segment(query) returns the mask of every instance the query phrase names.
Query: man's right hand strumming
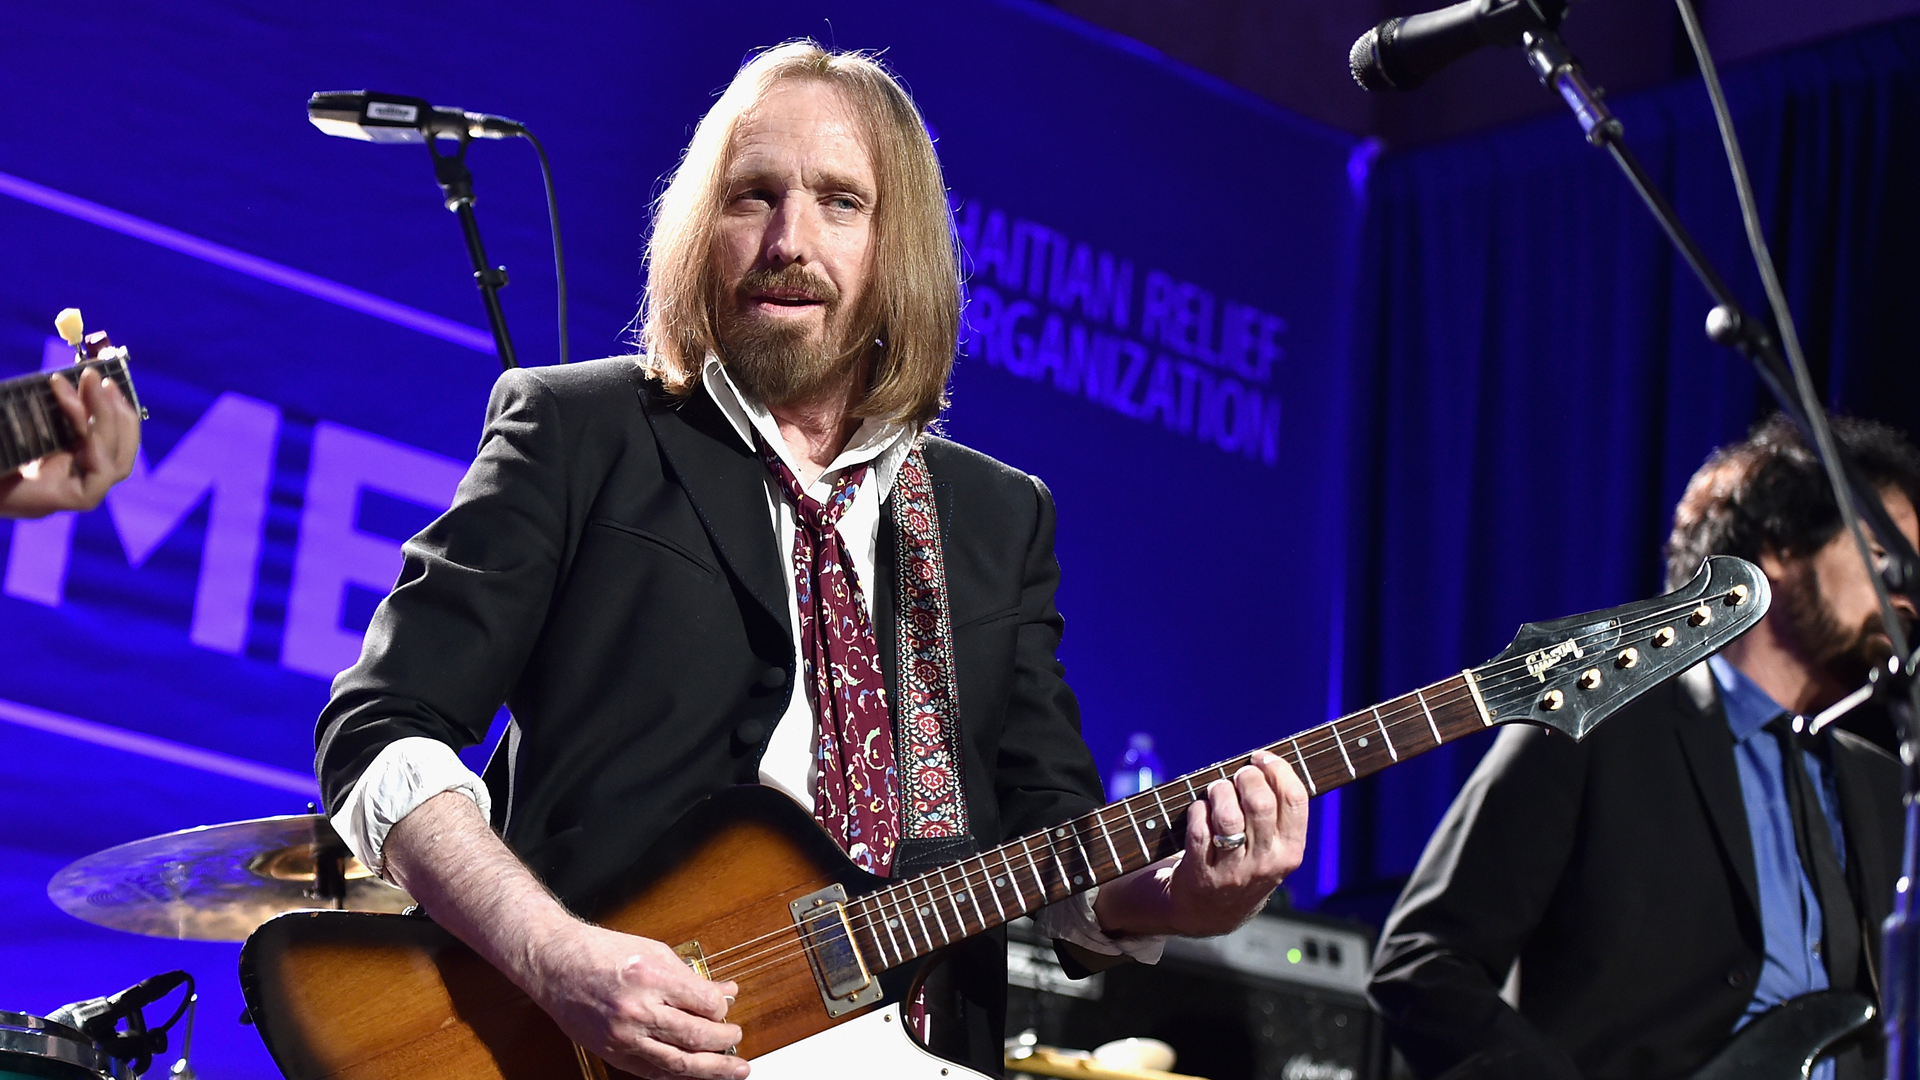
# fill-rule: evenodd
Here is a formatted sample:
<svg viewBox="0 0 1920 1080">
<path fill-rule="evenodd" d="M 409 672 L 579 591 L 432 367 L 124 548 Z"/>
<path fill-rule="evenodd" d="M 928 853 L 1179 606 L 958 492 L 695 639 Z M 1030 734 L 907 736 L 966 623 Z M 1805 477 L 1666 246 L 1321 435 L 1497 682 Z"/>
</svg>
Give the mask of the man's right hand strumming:
<svg viewBox="0 0 1920 1080">
<path fill-rule="evenodd" d="M 572 1040 L 620 1070 L 651 1080 L 688 1077 L 703 1080 L 740 1080 L 749 1074 L 746 1061 L 725 1053 L 741 1039 L 740 1027 L 723 1021 L 738 986 L 699 978 L 666 944 L 589 925 L 569 913 L 493 833 L 470 798 L 447 791 L 419 805 L 390 829 L 385 848 L 386 869 L 443 927 L 467 943 L 530 995 Z"/>
</svg>

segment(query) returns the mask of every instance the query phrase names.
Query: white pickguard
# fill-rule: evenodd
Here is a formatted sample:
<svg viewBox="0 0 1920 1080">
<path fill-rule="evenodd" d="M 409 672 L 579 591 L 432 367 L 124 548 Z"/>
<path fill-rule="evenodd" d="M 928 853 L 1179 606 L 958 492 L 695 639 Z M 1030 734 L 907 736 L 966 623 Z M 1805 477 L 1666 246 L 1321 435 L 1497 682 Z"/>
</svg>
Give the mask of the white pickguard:
<svg viewBox="0 0 1920 1080">
<path fill-rule="evenodd" d="M 911 1038 L 902 1022 L 899 1004 L 893 1004 L 751 1060 L 750 1080 L 970 1080 L 989 1080 L 984 1075 L 929 1053 Z"/>
</svg>

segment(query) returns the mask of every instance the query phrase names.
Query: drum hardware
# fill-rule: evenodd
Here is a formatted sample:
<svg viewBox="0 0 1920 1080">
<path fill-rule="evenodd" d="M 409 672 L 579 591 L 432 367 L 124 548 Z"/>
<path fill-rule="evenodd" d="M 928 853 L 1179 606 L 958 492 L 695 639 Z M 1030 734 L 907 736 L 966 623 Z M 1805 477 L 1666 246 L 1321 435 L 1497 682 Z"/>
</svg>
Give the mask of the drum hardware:
<svg viewBox="0 0 1920 1080">
<path fill-rule="evenodd" d="M 48 883 L 48 896 L 57 906 L 78 918 L 111 928 L 165 938 L 240 942 L 267 919 L 284 912 L 320 908 L 400 913 L 413 905 L 411 896 L 377 878 L 355 858 L 322 814 L 305 814 L 257 819 L 189 829 L 134 841 L 84 857 L 59 870 Z"/>
<path fill-rule="evenodd" d="M 153 976 L 115 994 L 61 1006 L 47 1020 L 80 1034 L 107 1057 L 120 1064 L 134 1077 L 147 1072 L 153 1056 L 166 1050 L 168 1031 L 192 1010 L 197 997 L 192 976 L 184 971 L 172 971 Z M 184 985 L 186 989 L 179 1004 L 165 1022 L 152 1028 L 145 1022 L 144 1009 Z"/>
<path fill-rule="evenodd" d="M 181 1042 L 180 1056 L 169 1069 L 169 1075 L 175 1080 L 197 1080 L 197 1076 L 190 1064 L 191 1046 L 197 1010 L 198 992 L 190 992 L 186 1002 L 185 1030 Z"/>
<path fill-rule="evenodd" d="M 356 859 L 322 814 L 310 813 L 205 826 L 146 838 L 89 855 L 59 870 L 48 883 L 48 897 L 67 913 L 105 927 L 166 938 L 239 942 L 266 920 L 283 912 L 321 907 L 398 913 L 414 905 L 408 894 L 379 880 Z M 0 1012 L 0 1078 L 29 1077 L 51 1080 L 136 1080 L 166 1048 L 168 1031 L 184 1019 L 180 1056 L 169 1069 L 170 1080 L 197 1080 L 190 1060 L 198 998 L 191 975 L 178 971 L 153 977 L 114 995 L 66 1005 L 47 1018 Z M 167 1022 L 149 1028 L 141 1010 L 185 985 L 186 992 Z"/>
<path fill-rule="evenodd" d="M 114 1058 L 84 1033 L 64 1023 L 32 1015 L 0 1011 L 0 1075 L 51 1080 L 136 1080 L 129 1062 Z"/>
</svg>

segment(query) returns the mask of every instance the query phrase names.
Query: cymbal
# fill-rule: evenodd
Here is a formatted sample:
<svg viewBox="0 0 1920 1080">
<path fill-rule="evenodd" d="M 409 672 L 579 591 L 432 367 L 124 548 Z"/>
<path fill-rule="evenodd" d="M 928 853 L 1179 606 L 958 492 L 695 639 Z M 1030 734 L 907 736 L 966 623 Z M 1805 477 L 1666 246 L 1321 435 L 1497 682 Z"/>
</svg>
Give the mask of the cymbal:
<svg viewBox="0 0 1920 1080">
<path fill-rule="evenodd" d="M 323 815 L 286 815 L 186 829 L 127 843 L 81 858 L 58 871 L 48 883 L 48 897 L 67 914 L 110 928 L 170 939 L 240 942 L 269 918 L 288 911 L 337 907 L 355 911 L 402 912 L 415 902 L 407 893 L 380 880 L 349 853 Z M 338 899 L 328 899 L 316 870 L 316 850 L 322 854 L 320 868 L 339 866 Z"/>
</svg>

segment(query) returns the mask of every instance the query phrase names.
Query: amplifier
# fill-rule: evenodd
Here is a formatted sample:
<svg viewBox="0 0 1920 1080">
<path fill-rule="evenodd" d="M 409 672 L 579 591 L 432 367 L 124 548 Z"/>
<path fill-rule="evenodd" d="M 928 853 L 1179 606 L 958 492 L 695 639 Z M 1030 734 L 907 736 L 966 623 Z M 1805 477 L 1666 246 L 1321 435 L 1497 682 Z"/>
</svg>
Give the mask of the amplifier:
<svg viewBox="0 0 1920 1080">
<path fill-rule="evenodd" d="M 1148 1037 L 1163 1040 L 1176 1050 L 1175 1072 L 1219 1080 L 1383 1080 L 1387 1075 L 1382 1029 L 1364 996 L 1372 947 L 1371 929 L 1361 924 L 1293 914 L 1264 914 L 1231 935 L 1209 939 L 1172 938 L 1159 965 L 1123 964 L 1079 981 L 1066 978 L 1049 943 L 1026 918 L 1009 925 L 1009 1036 L 1032 1030 L 1040 1044 L 1086 1050 L 1119 1038 Z"/>
</svg>

